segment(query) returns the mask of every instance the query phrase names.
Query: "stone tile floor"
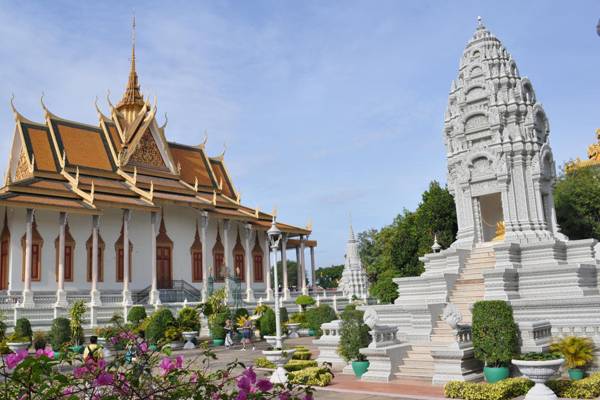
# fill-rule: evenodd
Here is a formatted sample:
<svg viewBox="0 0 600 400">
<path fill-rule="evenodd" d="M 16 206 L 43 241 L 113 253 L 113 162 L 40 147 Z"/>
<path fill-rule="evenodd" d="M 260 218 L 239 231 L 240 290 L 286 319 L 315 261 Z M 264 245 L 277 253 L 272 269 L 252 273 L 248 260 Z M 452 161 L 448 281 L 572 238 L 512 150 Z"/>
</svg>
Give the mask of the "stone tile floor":
<svg viewBox="0 0 600 400">
<path fill-rule="evenodd" d="M 354 376 L 344 375 L 337 371 L 333 383 L 325 388 L 317 388 L 316 399 L 339 399 L 342 395 L 344 400 L 380 400 L 394 398 L 420 400 L 444 398 L 442 388 L 438 386 L 433 386 L 425 382 L 407 381 L 392 381 L 392 383 L 368 383 L 357 380 Z M 228 350 L 223 347 L 213 348 L 218 359 L 210 362 L 211 367 L 220 368 L 233 361 L 239 361 L 250 365 L 254 359 L 262 356 L 261 351 L 267 348 L 267 344 L 263 342 L 257 342 L 255 350 L 240 351 L 241 346 L 237 345 Z M 305 338 L 291 339 L 285 342 L 287 346 L 303 345 L 311 350 L 315 359 L 319 352 L 312 344 L 312 338 Z M 199 353 L 198 351 L 187 351 L 182 353 L 189 360 Z"/>
</svg>

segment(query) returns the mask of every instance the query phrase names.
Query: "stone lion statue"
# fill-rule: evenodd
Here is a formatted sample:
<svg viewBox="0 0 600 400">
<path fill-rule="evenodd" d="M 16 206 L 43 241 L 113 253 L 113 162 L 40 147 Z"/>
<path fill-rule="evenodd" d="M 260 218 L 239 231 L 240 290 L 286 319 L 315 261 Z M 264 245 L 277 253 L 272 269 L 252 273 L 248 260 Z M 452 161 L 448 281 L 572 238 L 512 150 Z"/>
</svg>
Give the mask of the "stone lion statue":
<svg viewBox="0 0 600 400">
<path fill-rule="evenodd" d="M 372 308 L 367 308 L 363 316 L 363 320 L 367 326 L 372 329 L 375 327 L 378 321 L 378 317 L 376 311 Z"/>
<path fill-rule="evenodd" d="M 454 304 L 450 303 L 443 310 L 442 318 L 452 329 L 456 330 L 459 326 L 459 324 L 462 320 L 462 314 Z"/>
</svg>

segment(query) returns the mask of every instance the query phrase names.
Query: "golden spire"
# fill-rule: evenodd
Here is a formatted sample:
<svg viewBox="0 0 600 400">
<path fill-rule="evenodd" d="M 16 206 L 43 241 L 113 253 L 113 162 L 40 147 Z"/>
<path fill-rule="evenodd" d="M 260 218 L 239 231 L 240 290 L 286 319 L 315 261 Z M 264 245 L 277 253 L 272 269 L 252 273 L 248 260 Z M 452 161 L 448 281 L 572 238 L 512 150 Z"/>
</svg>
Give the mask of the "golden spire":
<svg viewBox="0 0 600 400">
<path fill-rule="evenodd" d="M 132 42 L 131 65 L 127 86 L 123 97 L 116 107 L 120 110 L 124 108 L 127 112 L 132 109 L 137 111 L 144 106 L 144 100 L 140 91 L 140 87 L 136 70 L 135 57 L 135 29 L 136 27 L 135 14 L 132 21 Z"/>
</svg>

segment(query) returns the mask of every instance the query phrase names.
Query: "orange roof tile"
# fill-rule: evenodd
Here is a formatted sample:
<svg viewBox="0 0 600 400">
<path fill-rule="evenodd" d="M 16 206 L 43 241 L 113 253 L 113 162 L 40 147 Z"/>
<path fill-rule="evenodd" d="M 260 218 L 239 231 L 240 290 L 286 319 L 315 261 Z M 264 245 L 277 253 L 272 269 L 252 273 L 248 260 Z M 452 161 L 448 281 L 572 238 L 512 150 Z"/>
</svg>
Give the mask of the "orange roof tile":
<svg viewBox="0 0 600 400">
<path fill-rule="evenodd" d="M 56 172 L 58 168 L 58 163 L 52 148 L 50 133 L 47 127 L 43 126 L 24 123 L 21 123 L 23 133 L 25 137 L 25 142 L 29 152 L 30 158 L 33 154 L 35 157 L 35 169 L 41 171 L 51 171 Z"/>
<path fill-rule="evenodd" d="M 193 186 L 197 177 L 198 181 L 198 184 L 203 186 L 212 188 L 216 185 L 210 172 L 208 163 L 202 149 L 192 147 L 173 143 L 169 143 L 170 150 L 175 162 L 181 166 L 181 179 Z"/>
<path fill-rule="evenodd" d="M 236 199 L 236 194 L 232 184 L 230 181 L 226 171 L 224 165 L 221 161 L 214 159 L 210 159 L 211 166 L 216 176 L 217 182 L 223 182 L 222 193 L 232 199 Z"/>
<path fill-rule="evenodd" d="M 105 122 L 106 126 L 107 129 L 112 142 L 113 147 L 117 153 L 121 151 L 122 147 L 121 137 L 120 136 L 117 129 L 116 125 L 112 123 Z"/>
<path fill-rule="evenodd" d="M 56 137 L 60 151 L 65 151 L 66 155 L 67 165 L 86 167 L 109 171 L 113 171 L 115 167 L 109 154 L 108 143 L 106 143 L 105 138 L 100 129 L 95 128 L 83 125 L 78 125 L 70 122 L 55 120 L 51 120 L 53 131 Z"/>
</svg>

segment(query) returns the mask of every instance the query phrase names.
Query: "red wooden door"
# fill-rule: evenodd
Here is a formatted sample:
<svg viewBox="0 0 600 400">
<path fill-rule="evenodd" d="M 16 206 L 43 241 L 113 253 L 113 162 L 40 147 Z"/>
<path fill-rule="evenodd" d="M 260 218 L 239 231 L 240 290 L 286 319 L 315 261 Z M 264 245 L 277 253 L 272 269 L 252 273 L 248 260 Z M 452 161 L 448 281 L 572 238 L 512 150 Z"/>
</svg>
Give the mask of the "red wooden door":
<svg viewBox="0 0 600 400">
<path fill-rule="evenodd" d="M 1 246 L 0 265 L 0 290 L 7 290 L 8 286 L 8 260 L 9 240 L 2 240 Z"/>
<path fill-rule="evenodd" d="M 157 284 L 159 289 L 167 289 L 172 288 L 171 260 L 171 251 L 170 247 L 157 247 L 156 257 L 157 257 L 156 263 L 157 271 Z"/>
</svg>

